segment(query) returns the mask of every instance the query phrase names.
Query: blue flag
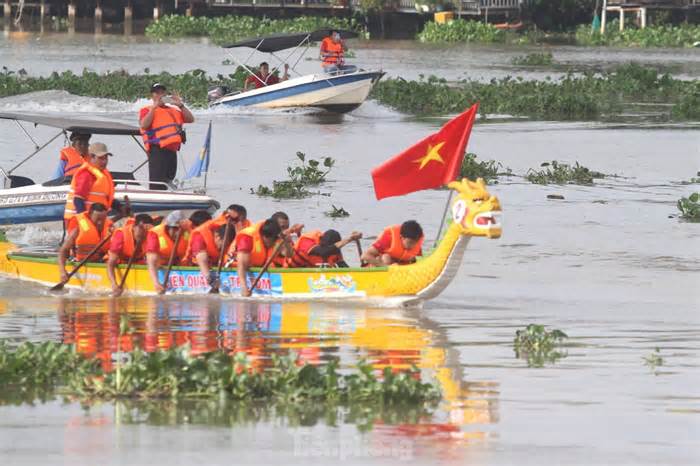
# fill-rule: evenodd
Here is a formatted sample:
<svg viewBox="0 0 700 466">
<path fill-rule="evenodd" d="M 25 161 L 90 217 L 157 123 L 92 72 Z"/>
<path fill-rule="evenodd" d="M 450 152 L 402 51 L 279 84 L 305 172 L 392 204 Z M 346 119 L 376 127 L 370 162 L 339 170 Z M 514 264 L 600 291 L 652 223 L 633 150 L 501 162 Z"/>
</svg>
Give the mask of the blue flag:
<svg viewBox="0 0 700 466">
<path fill-rule="evenodd" d="M 200 176 L 208 171 L 211 148 L 211 138 L 212 124 L 210 120 L 204 144 L 200 152 L 199 156 L 195 161 L 188 171 L 185 180 Z"/>
</svg>

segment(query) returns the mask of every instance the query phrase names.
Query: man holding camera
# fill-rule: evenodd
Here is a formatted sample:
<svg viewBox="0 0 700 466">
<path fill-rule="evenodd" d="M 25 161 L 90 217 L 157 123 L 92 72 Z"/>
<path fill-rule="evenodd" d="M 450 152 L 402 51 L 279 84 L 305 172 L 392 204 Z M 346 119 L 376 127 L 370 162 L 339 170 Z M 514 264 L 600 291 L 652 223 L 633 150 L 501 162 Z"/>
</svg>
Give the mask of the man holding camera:
<svg viewBox="0 0 700 466">
<path fill-rule="evenodd" d="M 178 94 L 168 95 L 166 87 L 160 83 L 154 83 L 151 88 L 152 105 L 144 107 L 140 110 L 139 119 L 145 147 L 149 156 L 149 180 L 158 184 L 151 184 L 150 189 L 155 190 L 167 190 L 165 183 L 170 183 L 175 178 L 177 171 L 177 152 L 185 141 L 184 123 L 194 123 L 194 117 L 190 110 L 186 108 Z"/>
</svg>

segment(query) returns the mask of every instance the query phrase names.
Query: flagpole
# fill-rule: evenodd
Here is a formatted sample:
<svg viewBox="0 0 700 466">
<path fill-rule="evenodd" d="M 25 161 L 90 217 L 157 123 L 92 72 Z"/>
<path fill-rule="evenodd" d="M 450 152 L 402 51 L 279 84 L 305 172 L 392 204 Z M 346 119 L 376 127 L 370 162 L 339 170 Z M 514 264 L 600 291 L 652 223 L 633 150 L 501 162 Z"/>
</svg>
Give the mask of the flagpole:
<svg viewBox="0 0 700 466">
<path fill-rule="evenodd" d="M 207 163 L 206 170 L 204 173 L 204 194 L 206 194 L 207 188 L 207 180 L 208 174 L 209 164 L 211 160 L 211 130 L 212 122 L 210 119 L 209 123 L 208 128 L 209 143 L 208 141 L 209 147 L 207 157 Z"/>
<path fill-rule="evenodd" d="M 444 209 L 439 226 L 438 232 L 434 244 L 434 248 L 436 248 L 441 236 L 441 234 L 445 221 L 454 191 L 455 190 L 449 189 L 449 194 Z"/>
</svg>

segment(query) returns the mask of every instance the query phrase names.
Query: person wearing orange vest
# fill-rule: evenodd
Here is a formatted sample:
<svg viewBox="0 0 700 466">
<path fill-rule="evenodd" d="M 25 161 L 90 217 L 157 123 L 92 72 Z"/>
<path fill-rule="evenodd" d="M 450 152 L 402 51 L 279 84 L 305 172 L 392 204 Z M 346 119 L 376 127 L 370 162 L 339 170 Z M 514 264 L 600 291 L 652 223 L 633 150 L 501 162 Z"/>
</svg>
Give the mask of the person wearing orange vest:
<svg viewBox="0 0 700 466">
<path fill-rule="evenodd" d="M 103 204 L 108 209 L 120 209 L 122 204 L 114 199 L 114 185 L 112 177 L 107 167 L 108 163 L 108 157 L 112 155 L 104 143 L 94 143 L 89 146 L 90 160 L 82 164 L 73 177 L 70 190 L 67 196 L 64 214 L 65 225 L 67 225 L 72 217 L 88 210 L 92 204 L 97 203 Z"/>
<path fill-rule="evenodd" d="M 174 248 L 175 248 L 174 265 L 181 265 L 186 262 L 187 246 L 189 242 L 192 224 L 183 214 L 181 211 L 177 210 L 170 213 L 160 224 L 149 231 L 146 242 L 146 260 L 150 276 L 158 293 L 162 293 L 166 291 L 158 276 L 158 271 L 160 267 L 167 266 Z M 174 244 L 179 231 L 180 237 L 178 243 Z"/>
<path fill-rule="evenodd" d="M 83 163 L 89 161 L 89 141 L 92 134 L 73 131 L 69 138 L 71 144 L 61 149 L 60 154 L 59 164 L 54 174 L 53 179 L 60 179 L 74 175 L 74 174 Z"/>
<path fill-rule="evenodd" d="M 324 38 L 320 46 L 320 58 L 322 61 L 322 66 L 325 73 L 351 73 L 356 71 L 357 67 L 345 64 L 344 56 L 344 52 L 347 51 L 347 47 L 338 30 L 331 30 L 329 36 Z"/>
<path fill-rule="evenodd" d="M 108 248 L 107 242 L 97 251 L 90 255 L 98 244 L 106 237 L 111 234 L 112 222 L 107 217 L 107 207 L 100 203 L 93 203 L 88 212 L 83 212 L 71 218 L 68 227 L 68 234 L 58 253 L 58 265 L 60 276 L 62 281 L 67 279 L 66 262 L 71 253 L 76 261 L 80 261 L 90 256 L 90 261 L 95 262 L 101 261 Z"/>
<path fill-rule="evenodd" d="M 349 237 L 342 239 L 340 234 L 336 230 L 330 229 L 323 233 L 319 230 L 310 231 L 305 233 L 300 236 L 299 240 L 295 243 L 293 256 L 287 260 L 287 265 L 292 268 L 315 267 L 325 264 L 332 267 L 349 267 L 344 259 L 341 251 L 342 247 L 354 241 L 362 238 L 362 232 L 353 232 Z"/>
<path fill-rule="evenodd" d="M 362 261 L 371 266 L 385 266 L 393 264 L 399 264 L 403 265 L 415 262 L 417 256 L 422 256 L 422 246 L 424 238 L 423 232 L 421 227 L 415 220 L 409 220 L 400 225 L 396 225 L 386 228 L 378 239 L 362 256 Z"/>
<path fill-rule="evenodd" d="M 218 226 L 225 225 L 228 220 L 235 226 L 236 233 L 253 225 L 251 221 L 247 219 L 247 210 L 243 205 L 232 204 L 227 207 L 227 209 L 214 219 L 215 222 Z"/>
<path fill-rule="evenodd" d="M 148 232 L 153 226 L 153 220 L 151 216 L 147 214 L 138 214 L 135 218 L 127 220 L 124 226 L 115 230 L 112 235 L 109 248 L 107 262 L 107 274 L 112 286 L 112 296 L 117 297 L 124 291 L 119 286 L 119 282 L 116 275 L 116 268 L 121 263 L 125 263 L 132 259 L 136 263 L 143 263 L 145 256 L 145 240 Z"/>
<path fill-rule="evenodd" d="M 247 297 L 252 294 L 247 281 L 247 276 L 248 270 L 252 267 L 262 267 L 272 255 L 280 238 L 283 234 L 279 224 L 276 220 L 271 218 L 248 228 L 242 230 L 236 237 L 234 241 L 238 275 L 241 289 L 241 296 Z M 280 266 L 284 266 L 284 259 L 278 256 L 273 265 Z M 282 241 L 286 241 L 283 237 Z"/>
<path fill-rule="evenodd" d="M 226 225 L 217 225 L 214 220 L 210 220 L 193 229 L 190 239 L 189 252 L 189 259 L 199 267 L 201 275 L 206 278 L 209 285 L 213 287 L 216 277 L 211 276 L 212 268 L 218 266 L 218 261 L 222 248 L 227 249 L 234 239 L 235 235 L 235 229 L 231 228 L 228 233 L 228 237 L 225 237 L 226 229 Z"/>
<path fill-rule="evenodd" d="M 143 136 L 144 144 L 149 156 L 149 181 L 159 183 L 150 185 L 151 190 L 166 190 L 167 186 L 163 183 L 171 183 L 177 174 L 177 153 L 184 142 L 184 134 L 183 127 L 184 123 L 194 123 L 194 117 L 190 110 L 186 108 L 179 95 L 175 94 L 168 96 L 166 87 L 160 83 L 154 83 L 151 87 L 152 105 L 146 106 L 141 109 L 139 115 L 140 128 Z"/>
</svg>

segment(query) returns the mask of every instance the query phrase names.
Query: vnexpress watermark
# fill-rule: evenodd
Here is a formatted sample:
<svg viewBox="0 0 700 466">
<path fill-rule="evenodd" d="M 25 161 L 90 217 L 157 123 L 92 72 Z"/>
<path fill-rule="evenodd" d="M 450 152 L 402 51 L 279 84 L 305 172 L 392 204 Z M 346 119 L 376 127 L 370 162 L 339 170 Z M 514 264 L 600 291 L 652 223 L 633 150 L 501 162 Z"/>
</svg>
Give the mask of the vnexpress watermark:
<svg viewBox="0 0 700 466">
<path fill-rule="evenodd" d="M 294 434 L 294 457 L 336 458 L 343 460 L 350 458 L 393 458 L 403 460 L 411 460 L 413 456 L 413 443 L 408 439 L 365 437 L 358 435 L 343 436 L 336 439 L 315 435 L 312 431 Z"/>
</svg>

